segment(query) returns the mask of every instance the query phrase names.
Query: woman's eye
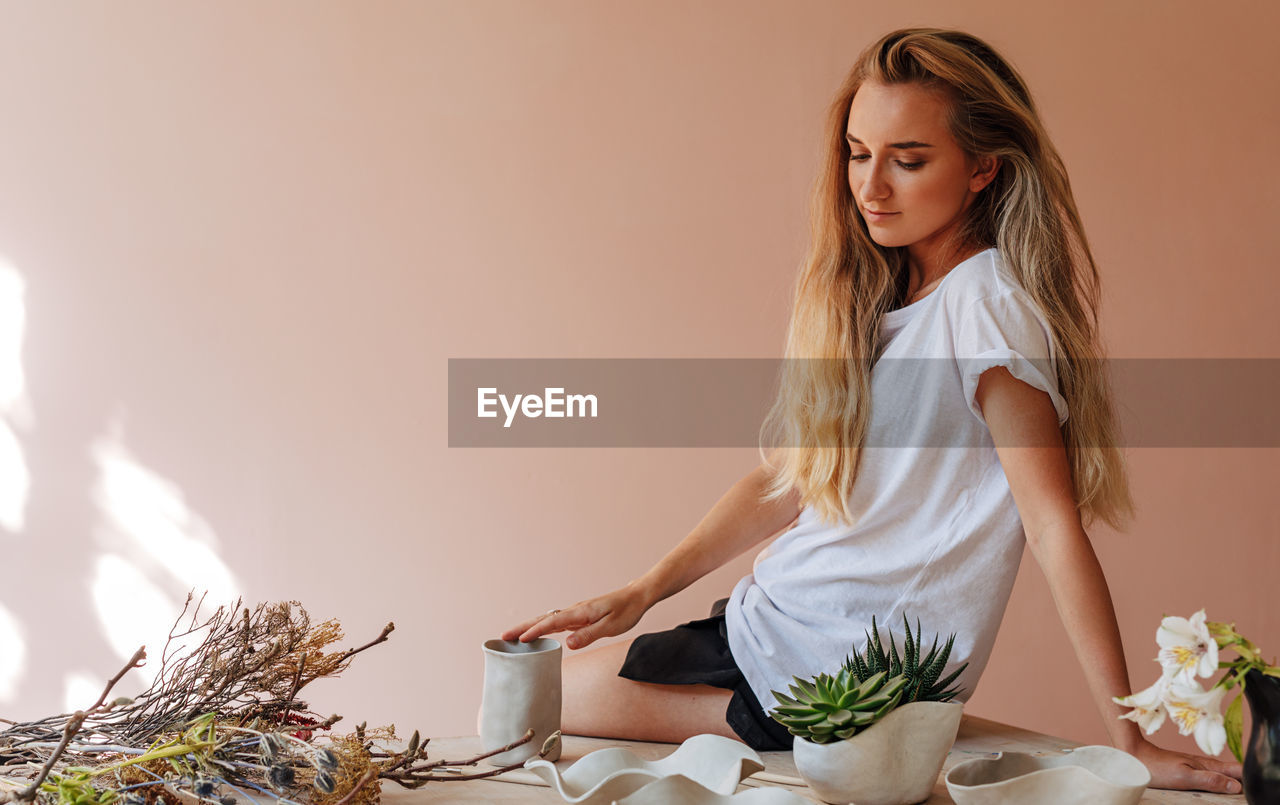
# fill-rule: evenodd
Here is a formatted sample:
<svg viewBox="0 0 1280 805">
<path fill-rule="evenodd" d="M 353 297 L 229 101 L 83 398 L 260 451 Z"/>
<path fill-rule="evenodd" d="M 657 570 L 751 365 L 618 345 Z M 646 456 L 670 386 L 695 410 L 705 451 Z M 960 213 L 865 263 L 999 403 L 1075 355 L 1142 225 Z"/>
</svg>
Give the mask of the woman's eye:
<svg viewBox="0 0 1280 805">
<path fill-rule="evenodd" d="M 895 160 L 900 167 L 907 170 L 915 170 L 921 167 L 926 163 L 920 161 L 909 163 Z M 849 158 L 850 162 L 861 161 L 868 159 L 870 155 L 864 154 L 851 154 Z"/>
</svg>

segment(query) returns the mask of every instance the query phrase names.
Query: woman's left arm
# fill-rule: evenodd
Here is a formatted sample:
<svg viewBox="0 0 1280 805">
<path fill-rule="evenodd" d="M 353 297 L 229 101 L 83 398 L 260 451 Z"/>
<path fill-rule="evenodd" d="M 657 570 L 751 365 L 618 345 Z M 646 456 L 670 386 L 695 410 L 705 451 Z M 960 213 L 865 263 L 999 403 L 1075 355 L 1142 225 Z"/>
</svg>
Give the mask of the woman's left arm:
<svg viewBox="0 0 1280 805">
<path fill-rule="evenodd" d="M 1194 789 L 1223 793 L 1240 792 L 1241 764 L 1161 749 L 1145 739 L 1136 723 L 1119 717 L 1127 709 L 1114 703 L 1111 697 L 1129 695 L 1131 691 L 1117 620 L 1103 571 L 1081 522 L 1075 501 L 1068 462 L 1055 410 L 1048 394 L 1014 377 L 1005 367 L 996 367 L 981 374 L 975 396 L 990 431 L 1021 518 L 1029 547 L 1042 569 L 1062 621 L 1114 746 L 1138 757 L 1151 770 L 1153 788 Z"/>
</svg>

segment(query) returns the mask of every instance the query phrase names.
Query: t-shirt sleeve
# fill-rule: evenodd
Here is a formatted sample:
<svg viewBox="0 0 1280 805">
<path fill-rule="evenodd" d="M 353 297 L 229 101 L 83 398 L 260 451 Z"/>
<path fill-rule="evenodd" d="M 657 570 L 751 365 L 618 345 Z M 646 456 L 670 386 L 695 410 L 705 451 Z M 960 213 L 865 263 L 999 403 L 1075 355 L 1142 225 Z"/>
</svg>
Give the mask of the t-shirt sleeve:
<svg viewBox="0 0 1280 805">
<path fill-rule="evenodd" d="M 1060 426 L 1069 418 L 1066 400 L 1059 392 L 1054 365 L 1055 356 L 1050 328 L 1047 321 L 1031 299 L 1013 291 L 1006 292 L 975 300 L 962 313 L 955 332 L 955 352 L 959 366 L 965 399 L 974 416 L 985 425 L 981 410 L 975 398 L 979 379 L 983 372 L 998 366 L 1006 367 L 1013 376 L 1049 395 L 1057 413 Z"/>
</svg>

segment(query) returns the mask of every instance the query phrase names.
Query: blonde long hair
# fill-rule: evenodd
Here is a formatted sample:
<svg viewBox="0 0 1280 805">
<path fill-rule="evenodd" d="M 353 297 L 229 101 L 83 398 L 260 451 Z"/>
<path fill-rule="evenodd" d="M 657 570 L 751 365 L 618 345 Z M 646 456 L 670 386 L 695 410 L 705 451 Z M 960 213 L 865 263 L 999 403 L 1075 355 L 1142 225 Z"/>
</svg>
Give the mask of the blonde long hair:
<svg viewBox="0 0 1280 805">
<path fill-rule="evenodd" d="M 1119 529 L 1134 510 L 1116 437 L 1118 432 L 1098 334 L 1099 277 L 1072 194 L 1066 169 L 1044 128 L 1027 87 L 1017 72 L 985 42 L 965 32 L 933 28 L 909 28 L 891 32 L 862 52 L 829 108 L 825 160 L 811 200 L 811 241 L 796 286 L 780 392 L 762 427 L 762 443 L 780 444 L 772 479 L 763 499 L 772 500 L 798 489 L 802 505 L 812 505 L 823 521 L 854 523 L 847 496 L 856 479 L 870 415 L 870 373 L 878 352 L 881 321 L 886 312 L 905 302 L 908 278 L 906 247 L 881 247 L 872 240 L 857 209 L 847 179 L 848 146 L 845 136 L 852 99 L 862 83 L 917 84 L 939 91 L 950 100 L 949 131 L 966 155 L 999 157 L 999 172 L 974 200 L 952 243 L 997 247 L 1017 280 L 1048 318 L 1058 353 L 1057 382 L 1071 414 L 1062 429 L 1078 508 L 1086 525 L 1097 517 Z"/>
</svg>

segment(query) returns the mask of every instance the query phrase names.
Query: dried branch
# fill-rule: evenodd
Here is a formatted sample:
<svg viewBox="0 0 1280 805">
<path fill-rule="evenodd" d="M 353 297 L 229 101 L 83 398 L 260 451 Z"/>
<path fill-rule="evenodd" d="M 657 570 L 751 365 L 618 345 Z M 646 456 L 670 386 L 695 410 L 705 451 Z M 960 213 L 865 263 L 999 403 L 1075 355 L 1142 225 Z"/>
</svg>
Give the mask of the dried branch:
<svg viewBox="0 0 1280 805">
<path fill-rule="evenodd" d="M 393 728 L 367 729 L 362 722 L 351 736 L 333 736 L 323 744 L 312 743 L 315 732 L 329 729 L 342 718 L 337 713 L 322 720 L 297 696 L 312 680 L 339 675 L 355 656 L 386 641 L 396 625 L 389 622 L 373 640 L 354 648 L 328 653 L 324 650 L 344 637 L 337 621 L 314 622 L 298 602 L 221 607 L 206 618 L 200 614 L 205 597 L 190 593 L 174 621 L 160 653 L 159 670 L 148 687 L 134 698 L 108 699 L 126 673 L 147 658 L 142 649 L 105 686 L 97 701 L 88 709 L 27 722 L 0 719 L 7 727 L 0 731 L 0 759 L 10 782 L 32 780 L 19 792 L 0 792 L 0 802 L 106 805 L 125 788 L 148 805 L 175 805 L 189 797 L 215 804 L 224 785 L 243 795 L 248 790 L 275 797 L 285 805 L 372 805 L 378 798 L 382 778 L 412 789 L 433 781 L 477 779 L 508 772 L 521 764 L 468 775 L 431 774 L 445 766 L 467 766 L 529 742 L 534 732 L 506 746 L 460 762 L 427 760 L 427 740 L 415 732 L 405 753 L 370 752 L 373 742 L 395 738 Z M 58 794 L 41 791 L 54 780 Z M 538 756 L 546 756 L 554 742 L 547 742 Z"/>
<path fill-rule="evenodd" d="M 388 764 L 379 776 L 391 780 L 408 789 L 416 789 L 429 782 L 463 781 L 487 778 L 506 773 L 523 767 L 523 761 L 507 765 L 488 771 L 467 775 L 440 775 L 430 773 L 435 769 L 458 766 L 474 766 L 480 761 L 511 750 L 527 743 L 533 739 L 535 730 L 529 729 L 523 737 L 504 746 L 462 761 L 439 760 L 417 765 Z M 544 758 L 559 746 L 560 733 L 557 731 L 545 741 L 537 754 L 538 758 Z M 416 752 L 407 752 L 406 755 L 419 755 L 425 761 L 425 751 L 420 750 Z"/>
<path fill-rule="evenodd" d="M 74 736 L 79 732 L 87 717 L 102 708 L 112 688 L 128 671 L 141 666 L 142 662 L 146 658 L 145 647 L 140 647 L 121 670 L 109 680 L 96 703 L 85 711 L 76 711 L 67 722 L 63 730 L 62 739 L 47 760 L 32 783 L 26 789 L 12 796 L 13 800 L 31 802 L 35 800 L 37 792 L 66 750 Z"/>
</svg>

